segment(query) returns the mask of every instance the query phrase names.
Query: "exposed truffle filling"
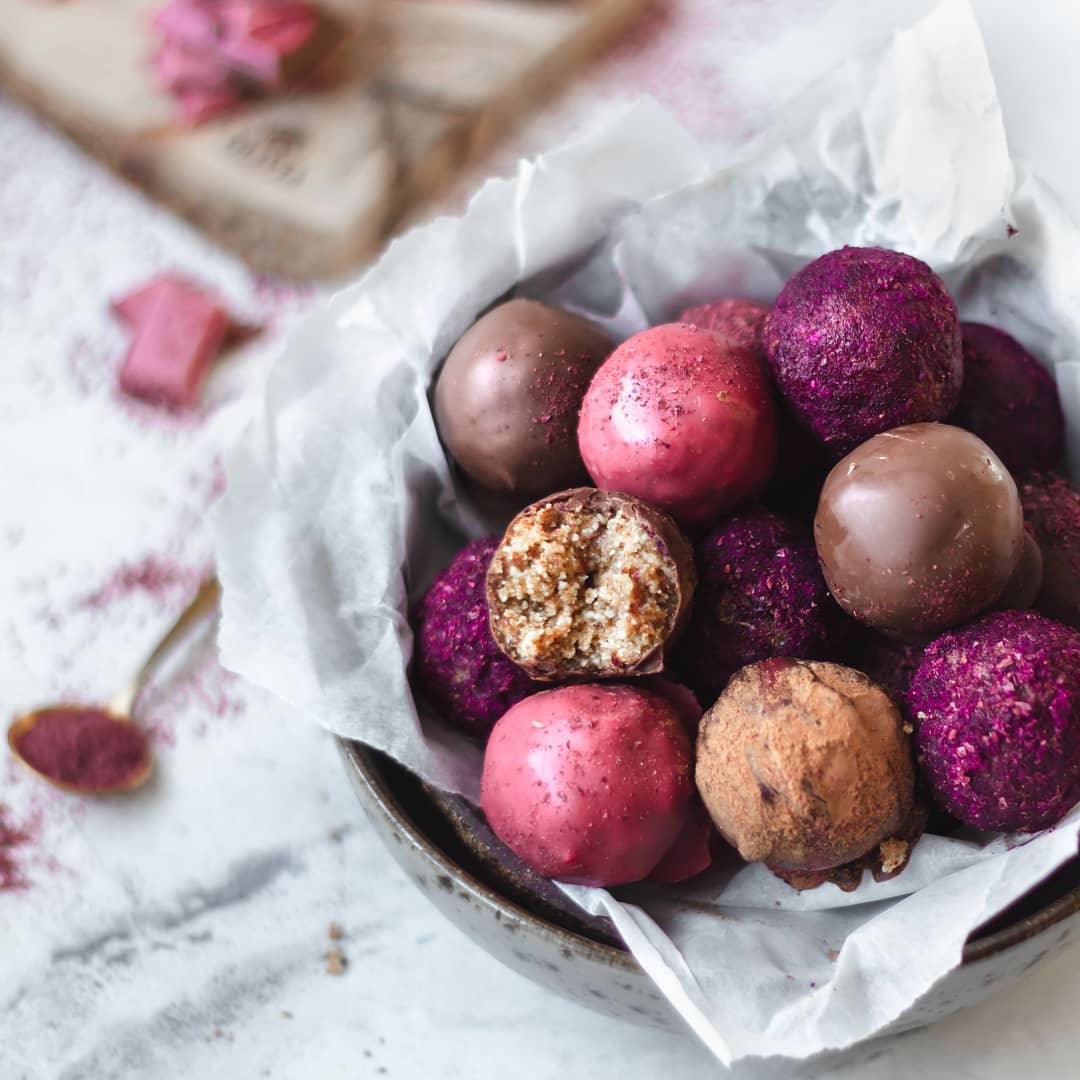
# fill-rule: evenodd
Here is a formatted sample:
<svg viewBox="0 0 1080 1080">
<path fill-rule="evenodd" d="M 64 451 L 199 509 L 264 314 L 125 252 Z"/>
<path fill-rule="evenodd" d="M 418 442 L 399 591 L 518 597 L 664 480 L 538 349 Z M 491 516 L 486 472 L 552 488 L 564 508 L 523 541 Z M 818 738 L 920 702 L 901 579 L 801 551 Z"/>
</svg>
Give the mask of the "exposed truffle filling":
<svg viewBox="0 0 1080 1080">
<path fill-rule="evenodd" d="M 546 504 L 511 527 L 493 559 L 491 575 L 499 605 L 498 623 L 505 649 L 514 661 L 523 665 L 558 663 L 565 671 L 585 673 L 616 668 L 631 668 L 663 644 L 672 627 L 679 601 L 675 567 L 660 542 L 622 506 L 587 511 Z"/>
</svg>

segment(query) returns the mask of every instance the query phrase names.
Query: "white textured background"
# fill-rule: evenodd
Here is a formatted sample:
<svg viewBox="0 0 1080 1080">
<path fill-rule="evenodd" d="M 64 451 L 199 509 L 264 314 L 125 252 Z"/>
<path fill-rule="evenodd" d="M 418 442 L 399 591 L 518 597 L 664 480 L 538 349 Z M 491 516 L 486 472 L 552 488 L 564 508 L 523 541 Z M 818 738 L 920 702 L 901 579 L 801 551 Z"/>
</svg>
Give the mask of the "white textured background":
<svg viewBox="0 0 1080 1080">
<path fill-rule="evenodd" d="M 21 775 L 0 749 L 0 801 L 34 839 L 20 850 L 30 888 L 0 895 L 0 1078 L 85 1077 L 498 1077 L 694 1077 L 722 1072 L 693 1041 L 601 1018 L 556 999 L 496 964 L 441 919 L 401 875 L 366 827 L 328 739 L 289 718 L 221 670 L 206 647 L 146 702 L 161 766 L 152 791 L 135 803 L 85 803 L 47 790 Z M 221 484 L 214 455 L 243 419 L 243 392 L 259 379 L 260 353 L 232 358 L 215 372 L 199 417 L 179 420 L 118 397 L 112 388 L 125 337 L 106 312 L 106 298 L 157 269 L 179 267 L 219 286 L 241 312 L 283 324 L 319 293 L 258 280 L 182 225 L 106 175 L 18 108 L 0 98 L 0 705 L 4 715 L 56 697 L 109 697 L 181 606 L 210 557 L 205 511 Z M 929 0 L 672 0 L 555 112 L 536 123 L 520 144 L 533 148 L 581 127 L 596 102 L 652 92 L 703 138 L 736 139 L 764 124 L 769 111 L 843 56 L 930 8 Z M 1016 989 L 933 1029 L 889 1042 L 806 1076 L 1003 1078 L 1075 1076 L 1080 982 L 1075 951 L 1048 961 Z M 1080 7 L 1070 0 L 1023 5 L 1007 0 L 976 0 L 1015 152 L 1032 159 L 1080 217 L 1080 152 L 1070 108 L 1080 97 Z M 323 971 L 329 921 L 343 925 L 349 970 L 339 978 Z"/>
</svg>

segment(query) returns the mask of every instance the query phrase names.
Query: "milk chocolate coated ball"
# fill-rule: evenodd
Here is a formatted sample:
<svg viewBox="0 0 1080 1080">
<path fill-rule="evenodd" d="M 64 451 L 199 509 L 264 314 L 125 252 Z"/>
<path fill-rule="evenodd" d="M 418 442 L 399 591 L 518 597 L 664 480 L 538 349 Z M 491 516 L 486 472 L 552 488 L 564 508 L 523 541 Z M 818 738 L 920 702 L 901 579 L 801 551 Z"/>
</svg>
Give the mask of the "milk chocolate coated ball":
<svg viewBox="0 0 1080 1080">
<path fill-rule="evenodd" d="M 696 782 L 717 829 L 746 859 L 789 870 L 824 870 L 850 862 L 901 830 L 914 801 L 914 770 L 911 748 L 896 706 L 866 675 L 837 664 L 774 658 L 740 669 L 703 719 L 698 736 Z"/>
<path fill-rule="evenodd" d="M 822 491 L 815 520 L 815 540 L 824 575 L 835 600 L 852 616 L 869 625 L 899 636 L 931 635 L 968 619 L 994 604 L 1009 583 L 1023 550 L 1023 518 L 1015 482 L 991 449 L 973 434 L 945 424 L 914 424 L 877 435 L 852 451 L 831 470 Z"/>
<path fill-rule="evenodd" d="M 435 386 L 435 411 L 438 430 L 451 456 L 474 482 L 491 492 L 533 497 L 588 481 L 577 443 L 577 423 L 582 399 L 595 371 L 614 347 L 612 341 L 593 323 L 556 308 L 532 300 L 514 299 L 495 308 L 479 319 L 459 340 L 446 359 Z"/>
</svg>

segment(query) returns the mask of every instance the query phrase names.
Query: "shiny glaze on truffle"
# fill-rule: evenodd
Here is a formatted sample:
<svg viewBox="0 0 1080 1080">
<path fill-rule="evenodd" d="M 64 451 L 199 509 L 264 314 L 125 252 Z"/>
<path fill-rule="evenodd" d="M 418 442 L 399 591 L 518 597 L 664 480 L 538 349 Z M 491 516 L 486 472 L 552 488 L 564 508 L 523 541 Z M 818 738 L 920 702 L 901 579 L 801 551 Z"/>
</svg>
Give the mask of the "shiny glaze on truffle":
<svg viewBox="0 0 1080 1080">
<path fill-rule="evenodd" d="M 614 346 L 612 341 L 595 325 L 568 312 L 528 299 L 515 299 L 496 307 L 480 318 L 462 337 L 448 355 L 435 384 L 434 404 L 438 431 L 452 457 L 472 480 L 489 491 L 529 497 L 588 481 L 577 443 L 577 424 L 582 398 L 596 370 Z"/>
<path fill-rule="evenodd" d="M 826 581 L 840 606 L 864 623 L 900 636 L 927 635 L 965 621 L 993 604 L 1006 588 L 1022 554 L 1023 522 L 1016 484 L 987 445 L 970 433 L 945 424 L 915 424 L 879 434 L 856 448 L 832 469 L 822 490 L 814 526 L 817 548 Z"/>
<path fill-rule="evenodd" d="M 845 247 L 822 256 L 794 275 L 783 287 L 765 324 L 763 340 L 775 381 L 801 421 L 816 437 L 841 454 L 874 434 L 904 424 L 945 419 L 955 406 L 961 389 L 962 357 L 957 308 L 940 280 L 927 264 L 899 252 L 878 248 Z"/>
</svg>

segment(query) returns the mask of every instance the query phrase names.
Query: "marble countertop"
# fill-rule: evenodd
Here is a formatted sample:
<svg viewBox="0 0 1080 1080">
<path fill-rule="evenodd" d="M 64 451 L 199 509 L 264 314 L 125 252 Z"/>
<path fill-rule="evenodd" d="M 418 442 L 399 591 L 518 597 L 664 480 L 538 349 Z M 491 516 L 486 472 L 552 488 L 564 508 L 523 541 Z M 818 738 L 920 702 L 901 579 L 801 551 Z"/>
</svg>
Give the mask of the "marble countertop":
<svg viewBox="0 0 1080 1080">
<path fill-rule="evenodd" d="M 152 729 L 160 766 L 150 789 L 136 800 L 82 801 L 32 782 L 0 749 L 0 806 L 27 841 L 11 851 L 26 887 L 0 893 L 0 1076 L 5 1080 L 206 1077 L 496 1077 L 511 1069 L 519 1080 L 573 1076 L 682 1078 L 724 1073 L 692 1039 L 604 1018 L 562 1001 L 500 966 L 443 920 L 394 865 L 362 818 L 330 738 L 220 668 L 209 629 L 146 698 L 143 719 Z M 197 417 L 173 418 L 117 395 L 113 380 L 125 338 L 106 310 L 107 298 L 162 268 L 181 268 L 223 290 L 237 310 L 281 330 L 328 291 L 254 277 L 181 223 L 111 178 L 18 107 L 0 98 L 0 477 L 0 708 L 6 715 L 52 699 L 108 699 L 179 610 L 212 559 L 205 513 L 222 487 L 217 454 L 242 425 L 269 353 L 255 345 L 216 369 Z M 675 0 L 660 9 L 575 92 L 522 136 L 518 146 L 541 146 L 585 125 L 597 104 L 641 91 L 655 94 L 704 139 L 741 139 L 816 74 L 932 4 L 868 5 L 862 0 Z M 811 1065 L 800 1073 L 882 1080 L 921 1074 L 993 1080 L 1070 1074 L 1080 1043 L 1073 1017 L 1080 996 L 1075 952 L 1048 960 L 1015 988 L 936 1027 L 873 1046 L 822 1072 Z M 1019 9 L 1007 0 L 976 0 L 1014 149 L 1030 159 L 1080 214 L 1080 144 L 1062 134 L 1067 118 L 1057 102 L 1078 99 L 1080 72 L 1071 53 L 1080 37 L 1080 10 L 1066 0 Z M 493 167 L 506 168 L 516 148 L 505 148 Z"/>
</svg>

